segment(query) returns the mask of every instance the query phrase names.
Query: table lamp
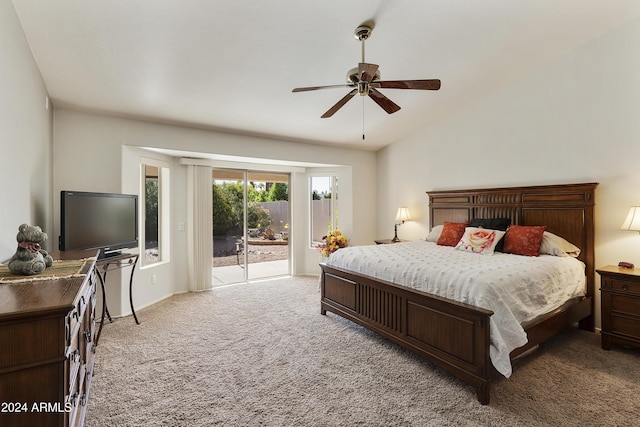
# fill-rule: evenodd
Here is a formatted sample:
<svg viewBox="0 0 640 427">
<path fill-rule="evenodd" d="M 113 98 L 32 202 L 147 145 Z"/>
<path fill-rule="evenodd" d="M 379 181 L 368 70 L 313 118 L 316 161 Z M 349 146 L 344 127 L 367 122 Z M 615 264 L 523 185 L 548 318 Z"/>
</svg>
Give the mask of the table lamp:
<svg viewBox="0 0 640 427">
<path fill-rule="evenodd" d="M 403 206 L 398 209 L 397 214 L 395 219 L 396 223 L 394 226 L 394 237 L 391 242 L 396 242 L 400 241 L 400 240 L 397 235 L 397 227 L 402 224 L 406 221 L 410 219 L 410 217 L 408 209 L 406 206 Z"/>
<path fill-rule="evenodd" d="M 631 206 L 627 217 L 621 227 L 622 230 L 635 231 L 640 232 L 640 206 Z"/>
<path fill-rule="evenodd" d="M 620 228 L 623 230 L 634 231 L 640 232 L 640 206 L 631 206 L 628 214 L 624 222 Z M 621 261 L 618 265 L 620 267 L 629 269 L 634 268 L 633 263 Z"/>
</svg>

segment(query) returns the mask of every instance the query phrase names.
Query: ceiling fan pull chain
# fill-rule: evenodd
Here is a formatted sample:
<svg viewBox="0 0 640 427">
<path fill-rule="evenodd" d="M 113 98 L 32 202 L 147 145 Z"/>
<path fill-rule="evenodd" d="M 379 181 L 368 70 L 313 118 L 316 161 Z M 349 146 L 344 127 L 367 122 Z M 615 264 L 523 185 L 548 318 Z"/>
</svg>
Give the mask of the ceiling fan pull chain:
<svg viewBox="0 0 640 427">
<path fill-rule="evenodd" d="M 365 111 L 364 96 L 362 99 L 362 139 L 365 140 L 365 123 L 364 125 L 365 117 Z"/>
</svg>

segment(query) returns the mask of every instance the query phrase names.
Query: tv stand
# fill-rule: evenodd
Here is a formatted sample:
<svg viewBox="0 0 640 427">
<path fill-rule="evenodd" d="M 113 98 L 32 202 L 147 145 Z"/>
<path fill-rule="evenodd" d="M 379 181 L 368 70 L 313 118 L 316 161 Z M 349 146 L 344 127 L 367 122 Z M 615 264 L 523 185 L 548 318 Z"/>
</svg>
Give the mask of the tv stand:
<svg viewBox="0 0 640 427">
<path fill-rule="evenodd" d="M 103 300 L 101 320 L 95 342 L 97 347 L 100 336 L 105 320 L 106 315 L 111 323 L 113 321 L 108 309 L 105 288 L 107 275 L 108 271 L 131 267 L 131 271 L 129 279 L 129 301 L 132 314 L 137 325 L 140 324 L 135 311 L 132 295 L 132 289 L 135 270 L 136 265 L 139 259 L 139 254 L 135 253 L 115 253 L 111 252 L 107 256 L 97 259 L 96 264 L 97 276 L 100 282 L 101 286 Z"/>
</svg>

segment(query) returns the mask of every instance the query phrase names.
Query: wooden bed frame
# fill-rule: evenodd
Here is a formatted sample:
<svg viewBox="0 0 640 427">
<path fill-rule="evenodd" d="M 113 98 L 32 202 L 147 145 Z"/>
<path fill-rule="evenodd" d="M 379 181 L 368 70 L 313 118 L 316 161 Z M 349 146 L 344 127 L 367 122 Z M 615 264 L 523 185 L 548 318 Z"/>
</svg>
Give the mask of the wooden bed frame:
<svg viewBox="0 0 640 427">
<path fill-rule="evenodd" d="M 414 352 L 474 387 L 480 404 L 488 404 L 490 399 L 490 377 L 494 369 L 489 356 L 490 339 L 489 322 L 491 311 L 321 264 L 321 313 L 332 312 L 357 323 Z M 475 218 L 509 217 L 515 225 L 547 225 L 547 230 L 562 237 L 581 248 L 580 260 L 586 264 L 587 295 L 525 326 L 529 343 L 511 352 L 512 358 L 537 345 L 577 322 L 582 329 L 594 331 L 594 194 L 597 183 L 576 184 L 429 192 L 431 227 L 446 222 L 465 222 Z"/>
</svg>

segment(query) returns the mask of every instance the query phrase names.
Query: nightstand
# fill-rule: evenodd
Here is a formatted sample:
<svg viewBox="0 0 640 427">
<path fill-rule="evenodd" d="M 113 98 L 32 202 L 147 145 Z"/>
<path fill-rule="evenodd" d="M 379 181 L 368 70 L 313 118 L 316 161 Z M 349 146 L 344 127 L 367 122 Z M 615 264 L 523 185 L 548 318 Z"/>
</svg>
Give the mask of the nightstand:
<svg viewBox="0 0 640 427">
<path fill-rule="evenodd" d="M 602 328 L 602 349 L 609 350 L 615 344 L 636 347 L 640 347 L 640 269 L 626 269 L 615 266 L 607 266 L 596 270 L 601 276 L 601 306 Z"/>
<path fill-rule="evenodd" d="M 395 242 L 391 239 L 379 239 L 373 241 L 377 244 L 390 244 L 399 243 L 403 241 L 401 240 L 395 241 Z"/>
</svg>

